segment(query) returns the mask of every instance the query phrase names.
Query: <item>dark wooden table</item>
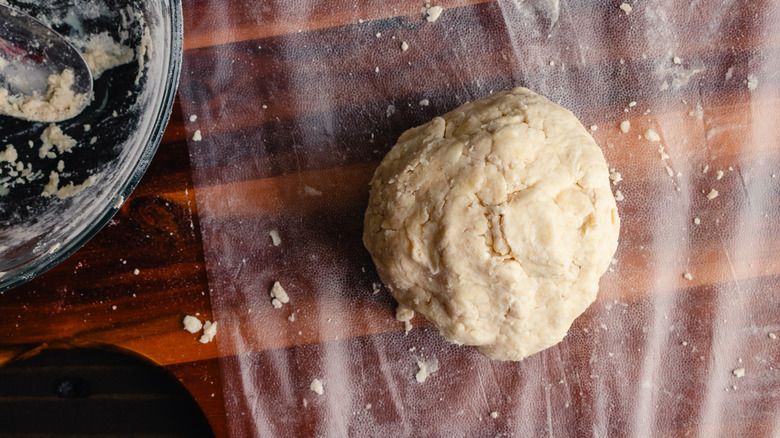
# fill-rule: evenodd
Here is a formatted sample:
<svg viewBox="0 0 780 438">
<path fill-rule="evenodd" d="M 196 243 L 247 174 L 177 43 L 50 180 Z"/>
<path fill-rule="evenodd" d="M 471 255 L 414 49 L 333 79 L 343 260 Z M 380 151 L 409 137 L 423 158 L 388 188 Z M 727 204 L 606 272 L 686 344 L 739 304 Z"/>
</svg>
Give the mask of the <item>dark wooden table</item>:
<svg viewBox="0 0 780 438">
<path fill-rule="evenodd" d="M 446 10 L 436 27 L 420 26 L 419 3 L 402 0 L 375 2 L 325 2 L 299 15 L 259 3 L 250 15 L 241 2 L 192 1 L 184 3 L 185 45 L 182 90 L 157 153 L 142 181 L 111 222 L 79 251 L 52 270 L 26 284 L 0 294 L 0 364 L 51 346 L 109 346 L 139 354 L 161 365 L 182 382 L 203 409 L 217 437 L 229 436 L 219 357 L 239 353 L 216 348 L 227 327 L 208 345 L 181 329 L 186 313 L 213 320 L 210 288 L 226 284 L 220 273 L 208 278 L 196 192 L 211 218 L 254 216 L 297 202 L 294 193 L 279 189 L 285 184 L 332 180 L 331 189 L 311 210 L 295 206 L 287 209 L 306 214 L 346 206 L 356 227 L 365 204 L 366 183 L 382 155 L 401 131 L 454 107 L 471 95 L 486 94 L 479 81 L 500 87 L 544 82 L 538 77 L 554 77 L 562 64 L 571 69 L 566 78 L 600 77 L 617 85 L 608 92 L 592 94 L 587 80 L 551 85 L 586 125 L 597 125 L 594 135 L 610 163 L 624 174 L 619 187 L 627 199 L 618 204 L 624 224 L 614 270 L 603 279 L 599 300 L 574 327 L 562 345 L 501 371 L 506 379 L 531 369 L 551 369 L 560 362 L 560 376 L 550 371 L 547 394 L 547 428 L 538 435 L 570 432 L 589 436 L 601 431 L 618 436 L 715 434 L 712 424 L 721 424 L 720 434 L 771 436 L 780 401 L 776 368 L 780 355 L 769 334 L 780 333 L 780 256 L 780 210 L 779 167 L 780 76 L 765 74 L 780 52 L 779 39 L 767 32 L 779 9 L 768 2 L 736 2 L 724 13 L 714 3 L 697 5 L 693 15 L 681 1 L 663 10 L 673 22 L 716 23 L 727 36 L 711 45 L 712 37 L 678 39 L 675 53 L 645 35 L 626 31 L 628 23 L 647 29 L 643 18 L 667 6 L 635 6 L 632 15 L 624 15 L 616 2 L 562 2 L 559 26 L 565 31 L 589 29 L 579 47 L 562 44 L 555 60 L 534 61 L 521 58 L 523 53 L 538 54 L 547 37 L 528 37 L 537 49 L 511 44 L 521 36 L 503 31 L 502 12 L 495 1 L 443 1 Z M 374 31 L 349 31 L 362 23 L 375 23 L 387 36 L 397 32 L 414 42 L 408 58 L 420 68 L 404 70 L 405 59 L 375 72 L 376 102 L 360 101 L 365 81 L 346 74 L 373 75 L 378 58 L 334 42 L 323 52 L 310 47 L 284 53 L 316 58 L 318 63 L 300 75 L 324 76 L 357 92 L 333 95 L 332 107 L 315 100 L 310 107 L 279 104 L 296 98 L 292 74 L 279 80 L 278 71 L 307 63 L 274 56 L 298 34 L 330 42 L 341 32 L 373 38 Z M 357 133 L 336 133 L 333 149 L 346 155 L 343 164 L 298 163 L 299 155 L 285 152 L 283 141 L 295 142 L 294 121 L 310 120 L 323 113 L 349 119 L 355 106 L 374 113 L 378 128 Z M 271 145 L 246 158 L 234 157 L 210 169 L 198 168 L 204 180 L 243 160 L 268 164 L 273 171 L 251 169 L 222 184 L 205 184 L 196 191 L 189 153 L 207 150 L 218 135 L 226 143 L 243 141 L 255 128 L 279 144 L 277 154 Z M 402 328 L 392 320 L 392 300 L 387 297 L 366 303 L 375 273 L 371 272 L 348 298 L 368 315 L 361 324 L 345 324 L 344 337 L 358 338 L 397 332 Z M 659 91 L 652 62 L 667 58 L 673 70 L 672 55 L 681 57 L 685 70 L 706 67 L 677 89 L 674 70 L 669 75 L 672 97 Z M 336 341 L 307 331 L 302 337 L 275 335 L 251 345 L 255 352 Z M 458 49 L 458 37 L 472 38 L 470 23 L 488 28 L 484 53 Z M 232 58 L 240 79 L 221 90 L 211 75 Z M 662 162 L 656 147 L 641 136 L 648 127 L 660 130 L 672 161 Z M 267 101 L 242 101 L 242 88 L 268 83 Z M 551 409 L 559 379 L 572 382 L 571 401 Z M 747 388 L 738 395 L 741 408 L 731 413 L 718 407 L 738 384 Z M 752 380 L 732 381 L 731 371 L 744 361 Z M 627 354 L 619 365 L 594 365 L 596 356 L 606 363 L 615 351 Z M 427 95 L 439 97 L 429 109 L 407 109 Z M 360 230 L 349 235 L 358 261 L 368 260 L 357 240 Z M 660 429 L 643 428 L 641 415 L 655 413 Z M 200 144 L 187 143 L 198 125 L 207 137 Z M 745 86 L 750 72 L 759 74 L 758 90 L 751 91 Z M 237 192 L 254 202 L 237 205 L 228 201 Z M 396 119 L 386 114 L 387 101 L 395 96 Z M 717 186 L 721 196 L 710 201 L 702 194 Z M 414 82 L 434 83 L 434 90 L 415 90 Z M 619 130 L 621 120 L 631 120 L 631 136 Z M 459 63 L 478 77 L 460 77 Z M 659 391 L 653 400 L 641 394 L 648 387 Z M 631 370 L 628 376 L 611 375 L 623 365 Z M 599 373 L 614 379 L 599 387 Z M 273 101 L 266 112 L 256 112 L 259 105 Z M 692 216 L 700 217 L 703 225 L 694 229 Z M 188 122 L 194 112 L 204 126 Z M 722 79 L 732 65 L 733 81 Z M 722 180 L 713 178 L 718 169 L 726 171 Z M 668 383 L 653 386 L 654 376 Z M 374 131 L 376 143 L 364 143 Z"/>
</svg>

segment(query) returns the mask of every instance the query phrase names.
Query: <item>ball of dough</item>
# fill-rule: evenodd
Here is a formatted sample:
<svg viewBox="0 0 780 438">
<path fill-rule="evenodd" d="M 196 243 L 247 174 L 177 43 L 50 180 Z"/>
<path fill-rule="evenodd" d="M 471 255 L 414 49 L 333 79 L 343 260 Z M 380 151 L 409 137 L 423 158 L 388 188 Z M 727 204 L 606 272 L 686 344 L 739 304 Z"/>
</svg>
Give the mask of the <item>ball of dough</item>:
<svg viewBox="0 0 780 438">
<path fill-rule="evenodd" d="M 608 169 L 604 155 L 588 132 L 570 111 L 525 88 L 514 88 L 462 106 L 452 112 L 403 133 L 377 169 L 370 184 L 369 206 L 365 215 L 363 240 L 373 259 L 380 277 L 400 305 L 424 314 L 450 342 L 475 346 L 481 353 L 493 359 L 518 360 L 560 342 L 573 322 L 596 298 L 600 276 L 606 271 L 616 249 L 619 231 L 619 216 L 609 183 Z"/>
</svg>

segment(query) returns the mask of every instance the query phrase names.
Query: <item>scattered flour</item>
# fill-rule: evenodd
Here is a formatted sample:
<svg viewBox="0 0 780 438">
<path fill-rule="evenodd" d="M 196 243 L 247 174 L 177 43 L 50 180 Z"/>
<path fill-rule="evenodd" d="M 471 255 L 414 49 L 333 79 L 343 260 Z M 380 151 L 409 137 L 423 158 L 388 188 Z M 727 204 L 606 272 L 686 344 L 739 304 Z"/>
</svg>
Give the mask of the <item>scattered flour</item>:
<svg viewBox="0 0 780 438">
<path fill-rule="evenodd" d="M 314 188 L 307 185 L 305 185 L 304 188 L 304 194 L 307 196 L 313 197 L 317 197 L 322 195 L 322 192 Z"/>
</svg>

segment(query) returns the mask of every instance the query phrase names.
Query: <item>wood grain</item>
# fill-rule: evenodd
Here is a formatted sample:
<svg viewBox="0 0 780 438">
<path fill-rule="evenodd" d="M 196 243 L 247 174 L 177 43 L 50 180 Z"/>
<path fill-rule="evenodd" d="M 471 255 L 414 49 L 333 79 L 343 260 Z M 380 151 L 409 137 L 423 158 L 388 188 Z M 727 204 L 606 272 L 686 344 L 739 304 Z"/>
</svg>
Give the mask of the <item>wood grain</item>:
<svg viewBox="0 0 780 438">
<path fill-rule="evenodd" d="M 775 365 L 780 358 L 766 336 L 778 326 L 780 262 L 780 141 L 780 74 L 762 75 L 759 94 L 747 89 L 746 77 L 778 57 L 780 42 L 764 33 L 774 16 L 760 15 L 767 2 L 733 2 L 725 14 L 717 2 L 672 3 L 661 9 L 638 3 L 630 16 L 617 9 L 619 2 L 564 1 L 555 32 L 526 34 L 518 45 L 517 29 L 504 26 L 508 3 L 477 0 L 442 1 L 447 13 L 434 25 L 426 25 L 416 1 L 318 2 L 313 10 L 277 9 L 272 4 L 198 0 L 184 4 L 185 50 L 180 92 L 158 151 L 141 183 L 110 223 L 78 252 L 42 276 L 0 295 L 0 365 L 57 345 L 117 347 L 160 363 L 186 386 L 204 411 L 218 438 L 239 430 L 267 430 L 269 435 L 314 436 L 325 428 L 329 406 L 307 390 L 319 359 L 332 347 L 364 359 L 343 364 L 344 372 L 361 379 L 360 402 L 374 407 L 354 412 L 355 417 L 420 425 L 419 436 L 456 435 L 584 436 L 589 435 L 644 436 L 634 420 L 646 414 L 663 426 L 659 436 L 772 436 L 780 403 Z M 565 342 L 522 364 L 488 363 L 471 350 L 446 344 L 420 316 L 407 336 L 393 316 L 394 302 L 381 286 L 360 240 L 368 179 L 400 133 L 465 102 L 514 85 L 537 86 L 572 110 L 592 131 L 611 166 L 622 173 L 620 210 L 623 221 L 616 265 L 603 277 L 598 301 L 575 324 Z M 404 386 L 416 370 L 411 347 L 435 351 L 452 375 L 435 392 Z M 740 381 L 735 408 L 707 405 L 715 391 L 733 391 L 723 347 L 742 352 L 755 379 Z M 694 28 L 731 36 L 716 41 L 680 31 L 674 51 L 644 33 L 661 12 L 681 29 Z M 186 313 L 213 321 L 216 308 L 233 317 L 218 333 L 216 343 L 203 344 L 181 328 Z M 437 408 L 435 422 L 425 417 L 429 412 L 403 412 L 379 389 L 389 384 L 404 388 L 396 398 L 415 397 Z M 658 65 L 667 64 L 669 82 L 675 78 L 673 56 L 682 58 L 681 69 L 702 68 L 688 83 L 660 92 Z M 294 297 L 291 304 L 277 311 L 266 300 L 272 281 L 281 281 Z M 245 371 L 252 384 L 265 390 L 254 406 L 239 396 L 236 371 Z M 668 387 L 653 389 L 655 409 L 640 404 L 647 397 L 636 381 L 652 382 L 653 372 L 665 375 Z M 717 320 L 725 315 L 753 325 L 727 334 Z M 643 137 L 647 129 L 657 129 L 669 159 L 662 160 L 657 146 Z M 241 414 L 259 407 L 288 429 Z M 306 398 L 313 403 L 304 419 L 287 413 Z M 281 234 L 286 246 L 274 248 L 267 233 L 272 227 Z M 349 432 L 357 437 L 371 433 L 356 420 Z M 494 422 L 487 414 L 499 404 L 504 411 Z M 675 374 L 651 368 L 649 362 L 679 371 Z M 632 375 L 613 375 L 621 365 L 632 369 Z M 714 187 L 721 195 L 711 201 L 703 195 Z M 306 196 L 306 186 L 322 191 L 321 197 Z M 632 124 L 629 134 L 618 129 L 624 119 Z M 203 141 L 191 141 L 195 129 L 202 130 Z M 607 85 L 588 82 L 592 77 L 607 78 Z M 317 93 L 299 94 L 313 83 Z M 399 42 L 408 41 L 410 49 L 402 53 Z M 402 349 L 381 349 L 381 345 L 403 345 Z M 584 32 L 574 45 L 571 32 Z"/>
</svg>

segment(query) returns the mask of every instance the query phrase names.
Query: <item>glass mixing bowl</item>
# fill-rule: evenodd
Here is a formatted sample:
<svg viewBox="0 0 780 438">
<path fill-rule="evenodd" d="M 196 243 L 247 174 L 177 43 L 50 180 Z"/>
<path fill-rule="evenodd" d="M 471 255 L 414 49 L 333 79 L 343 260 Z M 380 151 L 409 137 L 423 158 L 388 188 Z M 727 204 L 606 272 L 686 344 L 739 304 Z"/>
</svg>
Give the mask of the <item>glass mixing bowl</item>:
<svg viewBox="0 0 780 438">
<path fill-rule="evenodd" d="M 113 0 L 65 2 L 50 0 L 32 3 L 22 0 L 7 3 L 47 22 L 46 17 L 54 17 L 48 24 L 74 42 L 86 35 L 104 33 L 136 49 L 136 59 L 127 64 L 108 70 L 95 80 L 95 98 L 88 108 L 75 118 L 56 124 L 63 132 L 78 141 L 71 152 L 63 152 L 56 156 L 41 157 L 42 134 L 49 124 L 27 122 L 0 115 L 0 152 L 11 143 L 18 154 L 19 168 L 0 160 L 0 290 L 5 290 L 29 280 L 54 266 L 80 248 L 108 222 L 136 186 L 147 167 L 161 139 L 171 111 L 180 73 L 182 49 L 182 14 L 180 0 L 136 2 L 128 0 Z M 67 190 L 52 196 L 42 195 L 53 171 L 59 175 L 59 188 L 74 185 L 76 195 L 68 196 Z M 139 47 L 149 45 L 142 62 L 138 62 Z"/>
</svg>

